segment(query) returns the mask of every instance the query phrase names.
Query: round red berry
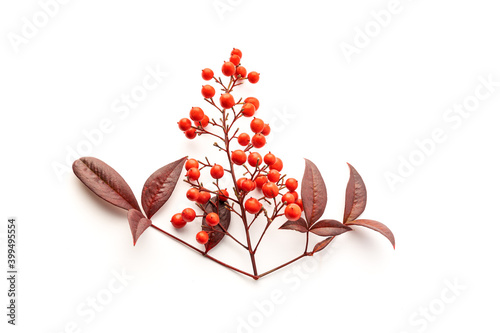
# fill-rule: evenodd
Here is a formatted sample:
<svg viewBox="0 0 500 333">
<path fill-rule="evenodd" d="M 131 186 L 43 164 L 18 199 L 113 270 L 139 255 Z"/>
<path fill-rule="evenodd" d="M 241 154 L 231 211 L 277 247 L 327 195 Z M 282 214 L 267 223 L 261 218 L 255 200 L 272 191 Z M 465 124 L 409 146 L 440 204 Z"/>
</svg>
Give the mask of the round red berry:
<svg viewBox="0 0 500 333">
<path fill-rule="evenodd" d="M 238 143 L 242 146 L 247 146 L 250 142 L 250 136 L 246 133 L 241 133 L 238 137 Z"/>
<path fill-rule="evenodd" d="M 188 159 L 185 164 L 185 167 L 186 171 L 189 171 L 189 169 L 194 168 L 199 168 L 199 164 L 197 160 L 195 159 Z"/>
<path fill-rule="evenodd" d="M 255 118 L 251 121 L 250 125 L 251 131 L 255 133 L 259 133 L 263 130 L 264 126 L 264 122 L 259 118 Z"/>
<path fill-rule="evenodd" d="M 242 185 L 245 180 L 247 180 L 247 178 L 243 177 L 241 179 L 240 177 L 237 181 L 236 185 L 238 190 L 242 190 L 242 186 L 244 185 Z"/>
<path fill-rule="evenodd" d="M 274 154 L 270 153 L 269 153 L 264 156 L 264 161 L 267 165 L 271 165 L 275 163 L 276 162 L 276 158 Z"/>
<path fill-rule="evenodd" d="M 288 178 L 285 183 L 285 185 L 289 191 L 295 191 L 298 187 L 298 181 L 296 179 L 292 178 Z"/>
<path fill-rule="evenodd" d="M 255 113 L 255 107 L 253 104 L 249 103 L 245 103 L 242 108 L 241 110 L 242 114 L 246 117 L 250 117 L 254 115 Z"/>
<path fill-rule="evenodd" d="M 198 107 L 192 107 L 189 114 L 191 119 L 194 121 L 200 121 L 203 119 L 204 115 L 204 113 L 202 109 Z"/>
<path fill-rule="evenodd" d="M 254 105 L 255 107 L 256 112 L 259 109 L 260 103 L 258 99 L 254 97 L 247 97 L 244 101 L 244 103 L 250 103 Z"/>
<path fill-rule="evenodd" d="M 188 178 L 192 181 L 194 181 L 198 180 L 200 176 L 200 172 L 198 168 L 192 168 L 188 170 L 187 174 Z"/>
<path fill-rule="evenodd" d="M 197 123 L 200 124 L 204 129 L 209 123 L 209 117 L 206 115 L 204 115 L 203 119 L 199 122 Z"/>
<path fill-rule="evenodd" d="M 210 175 L 215 179 L 219 179 L 223 177 L 224 173 L 224 168 L 220 165 L 216 164 L 211 168 L 210 173 Z"/>
<path fill-rule="evenodd" d="M 241 58 L 242 58 L 242 54 L 241 50 L 237 49 L 238 48 L 233 48 L 232 52 L 231 50 L 231 55 L 236 55 L 240 57 Z"/>
<path fill-rule="evenodd" d="M 206 244 L 208 242 L 209 238 L 209 237 L 208 233 L 204 231 L 201 231 L 197 233 L 196 237 L 196 241 L 201 244 Z"/>
<path fill-rule="evenodd" d="M 280 171 L 283 169 L 283 163 L 281 159 L 279 158 L 277 158 L 275 163 L 269 167 L 271 168 L 269 169 Z"/>
<path fill-rule="evenodd" d="M 233 63 L 236 67 L 237 66 L 240 64 L 241 59 L 238 55 L 234 54 L 233 53 L 230 57 L 229 61 Z"/>
<path fill-rule="evenodd" d="M 255 189 L 256 185 L 255 182 L 249 179 L 247 179 L 243 181 L 241 185 L 241 189 L 246 192 L 249 192 Z"/>
<path fill-rule="evenodd" d="M 232 108 L 235 104 L 234 98 L 231 94 L 227 93 L 225 93 L 220 96 L 220 104 L 224 109 L 228 109 Z"/>
<path fill-rule="evenodd" d="M 246 68 L 242 66 L 238 66 L 236 69 L 236 75 L 241 77 L 242 78 L 246 78 L 247 74 L 247 72 Z"/>
<path fill-rule="evenodd" d="M 278 186 L 275 183 L 271 182 L 267 182 L 269 183 L 265 183 L 262 187 L 262 191 L 265 197 L 268 198 L 274 198 L 278 195 L 279 191 L 279 190 Z"/>
<path fill-rule="evenodd" d="M 255 214 L 259 212 L 262 206 L 262 205 L 257 199 L 253 198 L 248 198 L 250 199 L 247 199 L 244 205 L 246 211 L 251 214 Z"/>
<path fill-rule="evenodd" d="M 218 196 L 219 200 L 222 201 L 227 201 L 229 197 L 229 193 L 228 193 L 227 189 L 223 189 L 219 191 Z"/>
<path fill-rule="evenodd" d="M 186 196 L 187 198 L 192 201 L 196 201 L 198 199 L 200 192 L 197 190 L 199 189 L 191 188 L 187 191 Z"/>
<path fill-rule="evenodd" d="M 186 131 L 191 128 L 191 120 L 187 118 L 183 118 L 178 122 L 178 126 L 181 131 Z"/>
<path fill-rule="evenodd" d="M 275 183 L 278 182 L 281 177 L 281 174 L 276 170 L 270 170 L 267 175 L 267 176 L 269 180 L 270 181 Z"/>
<path fill-rule="evenodd" d="M 261 133 L 266 136 L 268 136 L 270 134 L 271 130 L 270 126 L 268 125 L 270 124 L 265 124 L 263 129 Z"/>
<path fill-rule="evenodd" d="M 182 212 L 182 217 L 185 222 L 191 222 L 195 219 L 196 215 L 196 212 L 191 208 L 185 208 Z"/>
<path fill-rule="evenodd" d="M 256 152 L 253 152 L 248 155 L 248 162 L 252 167 L 256 167 L 260 165 L 262 162 L 262 158 L 260 154 Z"/>
<path fill-rule="evenodd" d="M 248 81 L 253 84 L 257 83 L 258 82 L 260 78 L 260 74 L 254 71 L 253 71 L 249 73 L 248 74 Z"/>
<path fill-rule="evenodd" d="M 184 221 L 184 220 L 181 213 L 177 213 L 172 216 L 171 221 L 172 225 L 176 228 L 181 228 L 185 226 L 186 225 L 186 221 Z"/>
<path fill-rule="evenodd" d="M 293 195 L 295 199 L 295 201 L 298 200 L 299 196 L 299 194 L 295 191 L 289 191 L 291 192 L 287 192 Z"/>
<path fill-rule="evenodd" d="M 200 190 L 199 195 L 196 201 L 196 202 L 203 205 L 207 203 L 211 198 L 211 196 L 210 192 L 205 191 L 201 191 Z"/>
<path fill-rule="evenodd" d="M 236 68 L 234 64 L 232 62 L 228 61 L 229 62 L 224 62 L 224 64 L 222 66 L 221 70 L 223 74 L 224 75 L 229 77 L 235 74 Z"/>
<path fill-rule="evenodd" d="M 268 176 L 260 175 L 255 179 L 256 186 L 257 188 L 262 189 L 262 186 L 269 181 L 267 177 Z"/>
<path fill-rule="evenodd" d="M 242 165 L 246 162 L 247 158 L 246 154 L 244 151 L 240 150 L 236 150 L 232 152 L 231 157 L 232 162 L 238 165 Z"/>
<path fill-rule="evenodd" d="M 202 70 L 202 78 L 207 81 L 212 79 L 214 75 L 214 73 L 211 69 L 207 68 L 206 68 Z"/>
<path fill-rule="evenodd" d="M 300 207 L 301 211 L 304 211 L 302 199 L 298 199 L 295 201 L 295 205 L 296 204 Z"/>
<path fill-rule="evenodd" d="M 186 138 L 191 139 L 197 138 L 196 137 L 196 130 L 195 128 L 191 128 L 184 132 L 184 133 L 186 137 Z"/>
<path fill-rule="evenodd" d="M 252 138 L 252 143 L 255 148 L 260 148 L 264 147 L 266 143 L 266 139 L 265 136 L 260 133 L 256 133 Z"/>
<path fill-rule="evenodd" d="M 207 224 L 212 227 L 218 224 L 219 222 L 219 217 L 217 213 L 212 212 L 212 213 L 207 214 L 205 218 Z"/>
<path fill-rule="evenodd" d="M 292 193 L 287 192 L 287 193 L 283 195 L 281 200 L 282 202 L 288 204 L 293 203 L 295 202 L 295 198 Z"/>
<path fill-rule="evenodd" d="M 293 203 L 290 204 L 289 203 L 285 209 L 285 216 L 288 220 L 295 221 L 299 219 L 301 215 L 301 211 L 302 212 L 300 208 L 297 204 Z"/>
<path fill-rule="evenodd" d="M 215 89 L 210 85 L 203 85 L 202 88 L 201 92 L 203 96 L 203 97 L 208 99 L 213 97 L 215 94 Z"/>
</svg>

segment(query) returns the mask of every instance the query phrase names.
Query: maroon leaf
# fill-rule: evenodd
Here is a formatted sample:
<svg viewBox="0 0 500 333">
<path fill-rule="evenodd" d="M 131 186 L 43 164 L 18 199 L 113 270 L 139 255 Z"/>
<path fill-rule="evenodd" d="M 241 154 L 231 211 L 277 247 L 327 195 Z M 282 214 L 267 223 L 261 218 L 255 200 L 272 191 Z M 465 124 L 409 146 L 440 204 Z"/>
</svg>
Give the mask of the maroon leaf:
<svg viewBox="0 0 500 333">
<path fill-rule="evenodd" d="M 348 163 L 350 170 L 350 178 L 346 190 L 346 198 L 344 216 L 344 223 L 354 220 L 361 215 L 365 208 L 367 200 L 367 194 L 365 185 L 361 177 L 357 171 Z"/>
<path fill-rule="evenodd" d="M 182 171 L 184 163 L 187 157 L 184 157 L 159 169 L 148 178 L 144 185 L 142 193 L 142 205 L 147 217 L 150 218 L 161 208 L 170 197 L 176 185 Z"/>
<path fill-rule="evenodd" d="M 204 205 L 205 212 L 204 217 L 202 223 L 202 230 L 206 231 L 209 235 L 209 239 L 205 246 L 205 251 L 208 252 L 217 245 L 224 238 L 225 234 L 225 230 L 227 231 L 229 227 L 231 218 L 231 213 L 223 202 L 218 200 L 218 197 L 214 196 L 208 203 Z M 219 224 L 213 227 L 209 226 L 206 222 L 205 216 L 212 212 L 216 212 L 219 216 Z"/>
<path fill-rule="evenodd" d="M 345 224 L 352 225 L 356 225 L 366 227 L 376 231 L 380 233 L 386 237 L 391 243 L 395 250 L 395 238 L 393 234 L 389 228 L 382 223 L 377 221 L 365 219 L 360 219 L 358 220 L 350 221 Z"/>
<path fill-rule="evenodd" d="M 317 243 L 314 247 L 312 254 L 319 252 L 324 249 L 327 245 L 329 245 L 332 240 L 333 240 L 335 236 L 330 236 L 332 237 L 329 237 L 320 242 Z"/>
<path fill-rule="evenodd" d="M 140 210 L 138 203 L 131 189 L 122 177 L 121 175 L 108 165 L 99 159 L 91 157 L 82 157 L 74 162 L 72 167 L 75 174 L 91 191 L 104 200 L 125 210 L 134 209 Z"/>
<path fill-rule="evenodd" d="M 284 223 L 279 229 L 290 230 L 294 230 L 299 232 L 304 233 L 308 231 L 307 222 L 302 218 L 297 219 L 299 220 L 294 221 L 290 221 L 290 220 Z"/>
<path fill-rule="evenodd" d="M 144 216 L 140 211 L 133 209 L 132 209 L 128 211 L 128 219 L 133 238 L 134 245 L 134 247 L 138 239 L 145 230 L 152 225 L 152 224 L 151 220 L 145 217 Z"/>
<path fill-rule="evenodd" d="M 340 222 L 335 220 L 321 220 L 314 224 L 310 229 L 311 232 L 317 235 L 322 236 L 336 236 L 348 231 L 352 230 L 351 228 Z"/>
<path fill-rule="evenodd" d="M 310 226 L 320 218 L 324 212 L 327 201 L 327 192 L 325 184 L 320 172 L 314 163 L 309 160 L 305 159 L 306 165 L 301 186 L 301 198 L 302 198 L 305 216 L 309 226 Z"/>
</svg>

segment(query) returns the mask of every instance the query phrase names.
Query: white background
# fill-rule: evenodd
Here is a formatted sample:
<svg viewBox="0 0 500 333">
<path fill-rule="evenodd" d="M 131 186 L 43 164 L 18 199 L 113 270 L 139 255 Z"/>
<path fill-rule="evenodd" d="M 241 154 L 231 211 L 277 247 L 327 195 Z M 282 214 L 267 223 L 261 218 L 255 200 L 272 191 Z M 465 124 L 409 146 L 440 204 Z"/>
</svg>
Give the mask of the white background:
<svg viewBox="0 0 500 333">
<path fill-rule="evenodd" d="M 500 162 L 498 158 L 500 89 L 497 85 L 466 119 L 445 120 L 446 110 L 473 98 L 481 76 L 500 82 L 499 8 L 495 1 L 400 1 L 398 12 L 378 31 L 348 59 L 341 50 L 342 43 L 353 44 L 360 28 L 378 29 L 371 12 L 387 9 L 389 1 L 136 1 L 68 1 L 40 29 L 16 48 L 11 42 L 14 34 L 22 36 L 22 27 L 42 10 L 38 1 L 3 1 L 0 7 L 1 171 L 2 267 L 6 267 L 5 225 L 8 216 L 18 217 L 19 244 L 18 327 L 6 325 L 6 280 L 1 285 L 2 331 L 15 332 L 125 332 L 271 332 L 298 331 L 379 332 L 388 333 L 498 331 L 500 326 L 495 319 L 499 311 L 498 234 L 500 222 L 497 213 Z M 70 172 L 56 173 L 53 166 L 76 158 L 67 153 L 86 140 L 83 132 L 97 129 L 101 120 L 110 118 L 114 127 L 88 152 L 118 169 L 139 197 L 144 180 L 156 169 L 187 154 L 200 159 L 207 154 L 223 161 L 207 138 L 187 141 L 175 125 L 195 105 L 202 105 L 200 69 L 211 66 L 217 72 L 233 47 L 241 48 L 245 67 L 261 72 L 261 82 L 239 89 L 240 96 L 256 95 L 261 101 L 260 117 L 275 124 L 268 148 L 284 160 L 286 173 L 299 179 L 303 171 L 303 156 L 317 163 L 329 189 L 329 203 L 324 217 L 342 219 L 344 189 L 348 179 L 347 161 L 354 165 L 367 183 L 368 204 L 363 217 L 382 221 L 394 231 L 397 243 L 395 252 L 387 240 L 373 231 L 357 229 L 338 238 L 324 255 L 307 259 L 258 281 L 232 273 L 150 229 L 133 248 L 125 213 L 97 199 Z M 259 251 L 263 270 L 302 252 L 303 236 L 289 231 L 272 231 Z M 140 84 L 150 68 L 158 68 L 169 76 L 126 116 L 113 112 L 113 104 Z M 116 271 L 134 277 L 93 316 L 89 314 L 88 299 L 105 295 Z M 187 187 L 179 183 L 172 199 L 152 220 L 170 231 L 169 217 L 189 205 L 183 194 Z M 248 270 L 248 257 L 228 240 L 212 253 Z M 401 158 L 408 160 L 411 156 L 422 162 L 391 188 L 386 178 L 388 172 L 397 174 Z M 435 128 L 441 128 L 447 137 L 423 158 L 415 141 L 429 140 Z M 200 224 L 196 221 L 178 234 L 192 242 Z M 280 304 L 268 305 L 274 293 L 281 294 Z M 226 4 L 225 11 L 216 10 L 214 4 Z M 450 283 L 465 289 L 449 290 Z"/>
</svg>

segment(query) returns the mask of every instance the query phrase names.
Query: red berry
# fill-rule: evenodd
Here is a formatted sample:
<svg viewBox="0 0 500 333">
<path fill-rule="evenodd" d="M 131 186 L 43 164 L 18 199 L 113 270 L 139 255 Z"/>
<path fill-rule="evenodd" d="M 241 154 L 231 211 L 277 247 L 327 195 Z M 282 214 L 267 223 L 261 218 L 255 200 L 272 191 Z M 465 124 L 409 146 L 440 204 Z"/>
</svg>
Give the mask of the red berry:
<svg viewBox="0 0 500 333">
<path fill-rule="evenodd" d="M 231 55 L 236 55 L 240 57 L 241 58 L 242 58 L 242 54 L 241 50 L 237 49 L 238 48 L 233 48 L 232 52 L 231 50 Z"/>
<path fill-rule="evenodd" d="M 191 222 L 195 219 L 196 215 L 196 212 L 191 208 L 185 208 L 182 212 L 182 217 L 185 222 Z"/>
<path fill-rule="evenodd" d="M 205 191 L 201 191 L 200 190 L 199 195 L 196 201 L 196 202 L 203 205 L 207 203 L 211 198 L 211 196 L 210 192 Z"/>
<path fill-rule="evenodd" d="M 248 198 L 250 199 L 247 199 L 244 205 L 246 211 L 251 214 L 255 214 L 259 212 L 262 206 L 262 205 L 257 199 L 253 198 Z"/>
<path fill-rule="evenodd" d="M 250 136 L 246 133 L 241 133 L 238 137 L 238 143 L 242 146 L 247 146 L 250 142 Z"/>
<path fill-rule="evenodd" d="M 244 100 L 244 103 L 250 103 L 254 105 L 255 107 L 256 112 L 259 109 L 260 103 L 258 99 L 254 97 L 249 97 Z"/>
<path fill-rule="evenodd" d="M 197 124 L 199 124 L 204 128 L 209 124 L 209 120 L 210 121 L 208 116 L 206 115 L 204 115 L 203 119 Z"/>
<path fill-rule="evenodd" d="M 234 163 L 238 165 L 242 165 L 246 162 L 247 158 L 247 157 L 244 151 L 240 150 L 234 150 L 231 155 L 231 159 Z"/>
<path fill-rule="evenodd" d="M 271 168 L 269 169 L 275 169 L 273 170 L 281 171 L 283 168 L 283 163 L 281 159 L 279 158 L 277 158 L 275 163 L 269 167 Z"/>
<path fill-rule="evenodd" d="M 232 108 L 235 104 L 235 103 L 234 99 L 232 95 L 228 93 L 225 93 L 220 96 L 220 104 L 224 109 L 228 109 Z"/>
<path fill-rule="evenodd" d="M 301 215 L 301 211 L 302 212 L 300 208 L 297 204 L 293 203 L 290 204 L 289 203 L 285 209 L 285 216 L 288 220 L 295 221 L 299 219 Z"/>
<path fill-rule="evenodd" d="M 224 75 L 229 77 L 230 76 L 234 75 L 235 73 L 236 68 L 234 64 L 233 63 L 229 61 L 230 62 L 224 62 L 224 64 L 222 66 L 221 70 Z"/>
<path fill-rule="evenodd" d="M 259 175 L 255 180 L 256 186 L 257 188 L 262 189 L 262 186 L 269 181 L 267 177 L 267 176 L 262 175 L 262 176 Z"/>
<path fill-rule="evenodd" d="M 194 168 L 199 168 L 199 164 L 197 160 L 195 159 L 188 159 L 185 164 L 185 167 L 186 171 L 189 171 L 189 169 Z"/>
<path fill-rule="evenodd" d="M 191 119 L 194 121 L 200 121 L 203 119 L 204 115 L 204 113 L 202 109 L 198 107 L 192 107 L 189 114 Z"/>
<path fill-rule="evenodd" d="M 270 126 L 268 125 L 270 124 L 265 124 L 263 130 L 262 129 L 262 133 L 264 136 L 268 136 L 270 134 L 271 130 Z"/>
<path fill-rule="evenodd" d="M 242 190 L 242 186 L 244 185 L 242 185 L 245 180 L 247 180 L 247 178 L 241 177 L 243 178 L 239 178 L 237 181 L 236 185 L 238 190 Z"/>
<path fill-rule="evenodd" d="M 222 178 L 224 174 L 224 170 L 222 166 L 220 165 L 215 164 L 214 167 L 213 165 L 210 171 L 210 175 L 215 179 L 219 179 Z"/>
<path fill-rule="evenodd" d="M 219 200 L 222 201 L 227 201 L 229 197 L 229 193 L 228 193 L 227 189 L 223 189 L 219 191 L 218 196 Z"/>
<path fill-rule="evenodd" d="M 255 133 L 259 133 L 263 130 L 264 126 L 264 122 L 261 120 L 263 119 L 255 118 L 251 121 L 250 125 L 251 131 Z"/>
<path fill-rule="evenodd" d="M 291 192 L 287 192 L 293 195 L 295 199 L 295 201 L 298 200 L 299 196 L 297 192 L 295 191 L 289 191 Z"/>
<path fill-rule="evenodd" d="M 256 152 L 253 152 L 248 155 L 248 162 L 252 167 L 256 167 L 260 165 L 262 162 L 262 158 L 260 154 Z"/>
<path fill-rule="evenodd" d="M 249 192 L 255 189 L 256 185 L 255 182 L 249 179 L 247 179 L 243 181 L 241 185 L 241 189 L 246 192 Z"/>
<path fill-rule="evenodd" d="M 202 70 L 202 78 L 207 81 L 212 79 L 214 75 L 214 73 L 211 69 L 207 68 L 206 68 Z"/>
<path fill-rule="evenodd" d="M 284 203 L 288 204 L 293 203 L 295 202 L 295 198 L 292 193 L 287 192 L 289 193 L 284 194 L 282 197 L 281 201 Z"/>
<path fill-rule="evenodd" d="M 295 191 L 298 187 L 298 181 L 296 179 L 292 178 L 288 178 L 285 183 L 286 186 L 289 191 Z"/>
<path fill-rule="evenodd" d="M 236 75 L 242 77 L 240 78 L 245 78 L 247 76 L 247 72 L 246 68 L 242 66 L 238 66 L 236 69 Z"/>
<path fill-rule="evenodd" d="M 249 103 L 245 103 L 242 108 L 241 111 L 244 116 L 249 117 L 253 116 L 255 113 L 255 107 L 253 104 Z"/>
<path fill-rule="evenodd" d="M 192 181 L 194 181 L 198 180 L 200 176 L 200 172 L 198 168 L 192 168 L 188 170 L 187 174 L 188 178 Z"/>
<path fill-rule="evenodd" d="M 262 191 L 265 197 L 268 198 L 274 198 L 278 195 L 279 191 L 279 190 L 278 186 L 275 183 L 271 182 L 267 182 L 269 183 L 265 183 L 262 187 Z"/>
<path fill-rule="evenodd" d="M 186 221 L 184 221 L 181 213 L 177 213 L 172 216 L 171 221 L 172 225 L 176 228 L 181 228 L 185 226 L 186 225 Z"/>
<path fill-rule="evenodd" d="M 187 118 L 183 118 L 178 122 L 178 126 L 181 131 L 186 131 L 191 128 L 191 120 Z"/>
<path fill-rule="evenodd" d="M 253 71 L 249 73 L 248 74 L 248 81 L 253 84 L 257 83 L 258 82 L 260 78 L 260 74 L 254 71 Z"/>
<path fill-rule="evenodd" d="M 271 165 L 275 163 L 276 162 L 276 158 L 274 154 L 270 153 L 269 153 L 264 156 L 264 161 L 267 165 Z"/>
<path fill-rule="evenodd" d="M 252 143 L 255 148 L 260 148 L 264 147 L 266 143 L 266 139 L 264 135 L 260 133 L 256 133 L 252 138 Z"/>
<path fill-rule="evenodd" d="M 233 53 L 230 57 L 230 62 L 231 62 L 236 66 L 238 66 L 240 63 L 241 59 L 238 55 L 234 54 Z"/>
<path fill-rule="evenodd" d="M 203 85 L 202 88 L 201 92 L 203 96 L 203 97 L 208 99 L 213 97 L 215 94 L 215 89 L 210 85 Z"/>
<path fill-rule="evenodd" d="M 295 201 L 295 205 L 296 203 L 300 208 L 302 212 L 304 210 L 303 205 L 302 199 L 298 199 Z"/>
<path fill-rule="evenodd" d="M 199 189 L 191 188 L 187 191 L 186 196 L 187 198 L 192 201 L 196 201 L 198 199 L 200 192 L 197 190 Z"/>
<path fill-rule="evenodd" d="M 186 137 L 186 138 L 191 139 L 197 138 L 196 137 L 196 130 L 195 128 L 191 128 L 184 132 L 184 133 Z"/>
<path fill-rule="evenodd" d="M 206 244 L 208 242 L 209 238 L 209 237 L 208 233 L 204 231 L 201 231 L 197 233 L 196 237 L 196 241 L 201 244 Z"/>
<path fill-rule="evenodd" d="M 278 182 L 281 177 L 281 174 L 276 170 L 270 170 L 267 175 L 267 176 L 269 180 L 270 181 L 275 183 Z"/>
<path fill-rule="evenodd" d="M 212 213 L 214 212 L 207 214 L 207 217 L 206 215 L 205 219 L 208 225 L 213 227 L 219 223 L 219 217 L 217 213 Z"/>
</svg>

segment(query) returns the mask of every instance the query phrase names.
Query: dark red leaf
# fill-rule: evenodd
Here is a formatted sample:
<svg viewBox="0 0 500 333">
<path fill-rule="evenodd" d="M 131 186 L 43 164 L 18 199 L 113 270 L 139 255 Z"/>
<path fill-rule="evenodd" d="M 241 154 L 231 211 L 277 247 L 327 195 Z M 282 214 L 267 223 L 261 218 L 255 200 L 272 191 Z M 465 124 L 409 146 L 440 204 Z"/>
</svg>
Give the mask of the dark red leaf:
<svg viewBox="0 0 500 333">
<path fill-rule="evenodd" d="M 231 218 L 231 213 L 223 202 L 218 200 L 218 197 L 214 196 L 204 207 L 205 211 L 204 216 L 202 223 L 202 230 L 206 231 L 209 235 L 209 239 L 205 246 L 206 252 L 210 251 L 213 248 L 224 238 L 225 234 L 225 230 L 227 231 L 229 227 Z M 206 221 L 205 216 L 212 212 L 216 212 L 219 216 L 219 224 L 213 227 L 207 225 Z"/>
<path fill-rule="evenodd" d="M 389 228 L 382 223 L 377 221 L 365 219 L 358 219 L 360 220 L 356 220 L 348 222 L 345 224 L 352 225 L 356 225 L 366 227 L 376 231 L 382 234 L 383 235 L 390 241 L 394 248 L 395 248 L 395 238 L 393 234 Z"/>
<path fill-rule="evenodd" d="M 307 222 L 302 218 L 297 219 L 299 220 L 294 221 L 290 221 L 290 220 L 284 223 L 279 229 L 290 230 L 294 230 L 299 232 L 304 233 L 308 231 Z"/>
<path fill-rule="evenodd" d="M 352 230 L 351 228 L 340 222 L 335 220 L 321 220 L 314 224 L 310 229 L 311 232 L 317 235 L 322 236 L 336 236 L 348 231 Z"/>
<path fill-rule="evenodd" d="M 184 157 L 159 169 L 148 178 L 144 185 L 142 193 L 142 205 L 147 217 L 150 218 L 161 208 L 170 197 L 177 183 L 182 171 L 184 163 L 187 157 Z"/>
<path fill-rule="evenodd" d="M 350 178 L 346 190 L 346 196 L 344 216 L 344 223 L 354 220 L 361 215 L 365 208 L 367 200 L 367 194 L 365 185 L 361 177 L 357 171 L 348 163 L 350 170 Z"/>
<path fill-rule="evenodd" d="M 309 226 L 313 225 L 322 215 L 326 207 L 327 199 L 327 192 L 325 184 L 320 172 L 314 163 L 309 160 L 305 159 L 306 164 L 301 186 L 301 198 L 302 198 L 305 216 Z"/>
<path fill-rule="evenodd" d="M 140 211 L 133 209 L 132 209 L 128 211 L 128 219 L 133 238 L 134 246 L 141 235 L 147 228 L 151 226 L 152 223 L 150 219 L 146 218 Z"/>
<path fill-rule="evenodd" d="M 121 175 L 108 165 L 99 159 L 91 157 L 82 157 L 74 162 L 72 167 L 75 174 L 91 191 L 104 200 L 125 210 L 134 209 L 140 210 L 138 203 L 131 189 L 122 177 Z"/>
<path fill-rule="evenodd" d="M 312 254 L 316 253 L 322 250 L 328 245 L 329 245 L 332 240 L 333 240 L 335 236 L 330 236 L 332 237 L 329 237 L 320 242 L 317 243 L 314 247 Z"/>
</svg>

